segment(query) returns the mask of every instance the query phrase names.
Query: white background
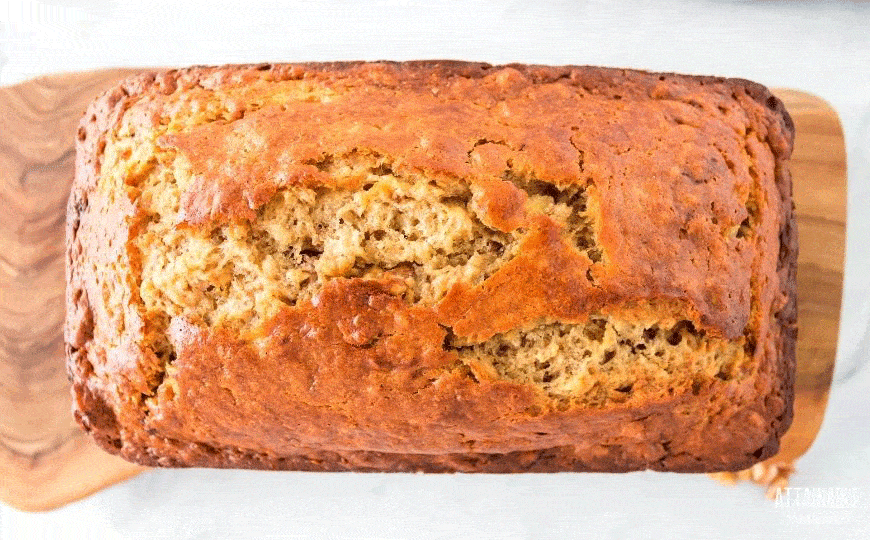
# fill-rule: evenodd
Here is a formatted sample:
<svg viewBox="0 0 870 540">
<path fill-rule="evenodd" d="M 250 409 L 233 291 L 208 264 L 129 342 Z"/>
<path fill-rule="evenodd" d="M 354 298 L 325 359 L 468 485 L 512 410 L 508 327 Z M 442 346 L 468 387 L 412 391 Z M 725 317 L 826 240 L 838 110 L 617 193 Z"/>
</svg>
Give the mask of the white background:
<svg viewBox="0 0 870 540">
<path fill-rule="evenodd" d="M 0 6 L 0 84 L 12 84 L 38 74 L 116 66 L 150 66 L 269 61 L 448 58 L 504 62 L 592 64 L 751 78 L 769 86 L 794 87 L 821 95 L 837 109 L 845 129 L 849 163 L 849 193 L 847 263 L 838 365 L 826 419 L 817 442 L 801 461 L 790 485 L 799 488 L 858 488 L 858 501 L 839 509 L 823 503 L 783 509 L 764 499 L 758 486 L 722 487 L 702 475 L 636 473 L 624 475 L 576 474 L 500 476 L 264 473 L 247 471 L 155 470 L 55 512 L 31 516 L 0 505 L 0 538 L 571 538 L 868 538 L 870 527 L 870 377 L 866 349 L 870 342 L 870 201 L 870 2 L 755 2 L 696 0 L 665 2 L 616 1 L 506 2 L 463 2 L 404 0 L 357 2 L 155 2 L 128 4 L 112 1 L 49 0 Z"/>
</svg>

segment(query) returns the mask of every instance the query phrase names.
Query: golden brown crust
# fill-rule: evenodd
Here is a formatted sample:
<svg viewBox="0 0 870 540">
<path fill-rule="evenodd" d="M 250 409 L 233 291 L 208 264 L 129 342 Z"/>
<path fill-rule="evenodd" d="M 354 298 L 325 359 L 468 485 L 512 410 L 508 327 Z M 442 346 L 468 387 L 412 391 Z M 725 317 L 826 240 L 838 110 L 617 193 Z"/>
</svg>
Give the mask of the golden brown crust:
<svg viewBox="0 0 870 540">
<path fill-rule="evenodd" d="M 790 422 L 796 328 L 795 283 L 796 243 L 787 166 L 794 129 L 781 103 L 764 88 L 748 81 L 581 67 L 493 66 L 456 62 L 318 64 L 200 68 L 145 75 L 127 81 L 95 102 L 82 122 L 76 178 L 69 205 L 67 347 L 79 421 L 106 449 L 143 464 L 317 470 L 403 470 L 489 472 L 579 470 L 624 471 L 648 468 L 679 471 L 738 470 L 772 455 Z M 326 185 L 332 180 L 315 166 L 325 146 L 338 154 L 360 150 L 402 157 L 398 166 L 436 176 L 470 178 L 483 189 L 479 203 L 494 226 L 507 232 L 521 226 L 531 230 L 518 255 L 481 285 L 457 284 L 437 306 L 409 306 L 396 297 L 395 283 L 385 280 L 334 280 L 326 283 L 316 305 L 288 308 L 267 324 L 254 342 L 219 329 L 209 331 L 175 318 L 170 330 L 178 392 L 153 409 L 123 405 L 118 396 L 147 394 L 160 385 L 161 367 L 154 353 L 136 345 L 144 322 L 133 307 L 114 314 L 101 301 L 91 265 L 121 258 L 137 265 L 135 254 L 121 253 L 136 230 L 136 208 L 97 195 L 102 140 L 127 113 L 147 127 L 166 112 L 164 98 L 182 89 L 243 85 L 264 77 L 277 81 L 303 77 L 364 90 L 320 113 L 329 128 L 300 131 L 308 105 L 244 112 L 232 122 L 211 124 L 161 139 L 188 158 L 199 176 L 181 197 L 188 226 L 255 217 L 255 210 L 284 185 Z M 676 389 L 668 399 L 593 409 L 559 408 L 534 387 L 471 376 L 445 342 L 448 328 L 459 337 L 480 340 L 541 318 L 580 322 L 591 311 L 618 310 L 644 300 L 661 302 L 711 333 L 734 339 L 749 332 L 754 340 L 754 373 L 738 381 L 715 381 Z M 555 221 L 525 212 L 526 193 L 498 177 L 508 161 L 517 169 L 557 185 L 594 184 L 602 210 L 599 237 L 608 259 L 599 265 L 565 241 Z M 766 200 L 754 250 L 734 251 L 718 231 L 751 215 L 733 192 L 753 191 Z M 391 114 L 408 129 L 382 132 L 349 129 L 349 121 L 368 126 Z M 250 161 L 237 151 L 239 137 L 265 141 Z M 492 121 L 492 103 L 507 103 L 516 99 L 507 124 Z M 662 135 L 671 151 L 664 159 L 650 153 L 663 145 L 649 143 Z M 422 132 L 433 152 L 414 143 Z M 732 165 L 737 159 L 752 162 L 746 171 Z M 264 182 L 265 168 L 282 183 Z M 705 256 L 705 273 L 692 257 Z M 387 99 L 403 92 L 415 99 Z"/>
<path fill-rule="evenodd" d="M 598 295 L 597 307 L 617 299 L 665 298 L 681 301 L 708 330 L 736 339 L 746 324 L 749 310 L 749 253 L 731 250 L 722 231 L 705 220 L 740 223 L 748 213 L 730 193 L 748 190 L 752 182 L 746 170 L 729 171 L 727 163 L 744 159 L 743 137 L 729 122 L 708 119 L 709 112 L 679 100 L 698 103 L 691 87 L 681 88 L 682 78 L 668 84 L 663 95 L 656 77 L 603 72 L 522 66 L 493 71 L 468 67 L 448 75 L 431 76 L 444 70 L 403 64 L 349 66 L 346 74 L 320 68 L 305 70 L 305 76 L 337 87 L 365 85 L 362 91 L 344 92 L 326 104 L 302 101 L 250 111 L 230 122 L 213 122 L 161 138 L 161 146 L 175 149 L 191 162 L 196 180 L 181 193 L 184 221 L 196 226 L 252 217 L 277 189 L 290 185 L 329 185 L 334 181 L 315 164 L 326 154 L 341 156 L 354 152 L 398 157 L 392 168 L 491 184 L 507 168 L 561 186 L 592 183 L 600 194 L 602 219 L 600 235 L 611 261 L 594 286 L 577 282 L 588 305 Z M 523 323 L 542 316 L 566 319 L 565 306 L 542 305 L 534 313 L 528 312 Z M 739 107 L 739 99 L 710 92 L 703 95 L 712 107 Z M 674 187 L 653 193 L 625 183 L 636 179 Z M 723 277 L 708 281 L 691 257 L 706 256 L 710 273 Z M 612 124 L 620 129 L 587 130 L 581 126 Z M 711 205 L 711 214 L 694 212 L 696 208 Z M 661 133 L 661 140 L 643 136 L 650 131 Z M 649 108 L 650 94 L 656 96 L 656 108 Z M 491 335 L 505 328 L 479 329 Z M 592 307 L 574 308 L 574 317 Z"/>
</svg>

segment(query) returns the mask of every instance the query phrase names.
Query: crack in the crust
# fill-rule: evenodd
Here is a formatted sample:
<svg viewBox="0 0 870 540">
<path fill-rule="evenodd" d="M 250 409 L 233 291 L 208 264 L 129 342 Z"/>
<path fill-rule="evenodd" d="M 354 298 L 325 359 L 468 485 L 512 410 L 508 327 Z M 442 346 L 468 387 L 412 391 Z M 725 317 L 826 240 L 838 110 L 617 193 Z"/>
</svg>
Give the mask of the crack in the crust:
<svg viewBox="0 0 870 540">
<path fill-rule="evenodd" d="M 712 147 L 717 151 L 731 174 L 736 176 L 737 174 L 736 165 L 719 143 L 717 140 L 712 143 Z"/>
<path fill-rule="evenodd" d="M 300 163 L 312 166 L 316 168 L 321 172 L 332 173 L 334 168 L 343 164 L 352 163 L 355 159 L 366 160 L 374 164 L 368 168 L 368 173 L 375 176 L 394 176 L 397 178 L 404 178 L 395 169 L 395 164 L 389 161 L 387 157 L 379 152 L 369 149 L 362 149 L 357 147 L 353 147 L 343 153 L 338 154 L 327 152 L 322 153 L 319 157 L 307 159 Z M 364 190 L 371 187 L 370 183 L 365 185 Z"/>
<path fill-rule="evenodd" d="M 326 153 L 319 158 L 302 161 L 303 164 L 313 166 L 322 172 L 327 172 L 333 163 L 333 154 Z"/>
<path fill-rule="evenodd" d="M 339 157 L 331 154 L 326 154 L 320 158 L 309 163 L 317 167 L 321 170 L 328 171 L 335 165 L 346 160 L 344 156 Z M 366 154 L 366 157 L 373 158 L 376 163 L 376 167 L 371 167 L 372 172 L 384 175 L 389 174 L 395 174 L 390 163 L 382 163 L 379 157 Z M 558 189 L 551 185 L 541 182 L 542 188 L 540 191 L 547 194 L 552 198 L 557 199 L 561 199 L 565 198 Z M 583 245 L 587 253 L 593 261 L 600 257 L 600 253 L 591 246 Z M 569 205 L 576 201 L 582 202 L 582 193 L 577 193 L 574 198 L 566 201 Z M 477 143 L 482 144 L 489 142 L 503 145 L 503 141 L 492 141 L 485 139 L 480 139 Z M 468 194 L 458 203 L 464 207 L 468 207 Z M 362 268 L 357 261 L 352 265 L 355 270 L 364 269 L 365 265 Z M 496 248 L 501 251 L 505 250 L 505 244 L 496 244 Z M 446 203 L 456 197 L 449 197 L 443 201 Z M 451 258 L 450 262 L 451 266 L 463 263 L 455 263 Z M 315 254 L 315 258 L 318 253 L 322 255 L 322 250 L 318 250 Z M 393 268 L 397 265 L 394 265 L 383 268 L 386 269 Z M 592 278 L 591 273 L 586 276 L 591 280 Z M 476 216 L 474 221 L 479 222 Z M 355 148 L 353 152 L 358 151 Z M 270 235 L 267 235 L 273 240 Z"/>
<path fill-rule="evenodd" d="M 156 375 L 152 386 L 148 394 L 143 394 L 143 401 L 156 398 L 160 394 L 160 390 L 167 376 L 168 367 L 174 364 L 174 351 L 167 341 L 164 345 L 167 349 L 160 357 L 166 359 L 160 370 Z M 541 182 L 539 186 L 533 181 L 529 181 L 529 186 L 521 186 L 533 193 L 539 191 L 546 193 L 556 200 L 567 199 L 568 202 L 581 198 L 575 194 L 573 198 L 549 184 Z M 454 346 L 455 335 L 450 327 L 445 327 L 445 336 L 443 346 L 445 350 L 460 350 L 466 348 L 461 346 Z M 464 375 L 476 380 L 473 372 L 466 363 L 462 362 L 461 370 Z M 370 343 L 360 344 L 359 348 L 369 348 L 375 345 L 377 337 Z M 146 418 L 151 411 L 147 407 L 145 411 Z M 358 264 L 354 264 L 354 268 L 358 268 Z M 592 275 L 586 275 L 591 279 Z"/>
<path fill-rule="evenodd" d="M 513 331 L 499 334 L 488 340 L 460 345 L 449 327 L 442 326 L 446 332 L 443 348 L 457 353 L 462 361 L 472 358 L 489 365 L 505 378 L 539 386 L 555 400 L 566 403 L 582 394 L 589 403 L 600 403 L 608 399 L 628 399 L 632 398 L 637 376 L 624 372 L 627 359 L 639 355 L 657 364 L 657 369 L 673 374 L 673 365 L 661 366 L 653 359 L 655 344 L 650 342 L 659 334 L 658 323 L 631 330 L 632 334 L 626 334 L 615 324 L 608 324 L 606 318 L 595 315 L 583 323 L 545 322 L 518 335 Z M 567 338 L 569 342 L 579 338 L 581 333 L 586 338 L 585 354 L 576 356 L 566 364 L 557 356 L 537 355 L 532 358 L 527 353 L 544 342 L 555 338 L 561 350 L 568 350 L 562 342 Z M 690 335 L 699 340 L 706 337 L 704 330 L 697 331 L 689 320 L 679 320 L 660 339 L 665 347 L 676 347 Z M 618 384 L 604 383 L 600 380 L 592 380 L 593 387 L 578 394 L 570 387 L 585 376 L 586 369 L 604 369 L 609 372 L 611 362 L 617 361 L 617 354 L 619 358 L 615 369 Z M 616 347 L 605 347 L 603 340 L 607 327 L 613 334 Z M 718 367 L 721 380 L 728 380 L 728 365 Z M 687 345 L 695 350 L 703 346 L 693 341 Z M 715 362 L 719 356 L 713 353 L 707 360 Z M 693 386 L 696 392 L 699 387 Z"/>
<path fill-rule="evenodd" d="M 484 342 L 461 344 L 461 338 L 454 333 L 452 326 L 439 323 L 439 325 L 445 332 L 445 336 L 442 342 L 442 349 L 445 351 L 452 351 L 456 352 L 467 351 L 473 350 L 474 346 Z"/>
<path fill-rule="evenodd" d="M 223 392 L 229 395 L 230 399 L 232 400 L 233 406 L 237 408 L 240 402 L 232 388 L 222 385 L 220 387 Z"/>
<path fill-rule="evenodd" d="M 520 176 L 514 173 L 512 168 L 508 166 L 503 175 L 503 180 L 508 181 L 527 193 L 529 197 L 538 196 L 549 197 L 554 205 L 564 205 L 570 209 L 570 213 L 566 219 L 563 234 L 569 236 L 575 248 L 586 255 L 592 266 L 601 263 L 604 255 L 603 249 L 596 240 L 597 234 L 597 227 L 589 215 L 588 204 L 588 185 L 575 184 L 562 188 L 551 183 L 532 177 Z M 590 267 L 586 273 L 587 280 L 593 287 L 597 285 Z"/>
<path fill-rule="evenodd" d="M 161 389 L 166 382 L 168 368 L 173 365 L 175 360 L 172 346 L 165 337 L 165 332 L 168 321 L 144 314 L 146 328 L 151 327 L 149 334 L 153 335 L 150 346 L 155 352 L 161 361 L 159 368 L 152 376 L 148 391 L 142 394 L 141 399 L 144 403 L 150 400 L 154 406 L 158 406 L 155 400 L 162 396 Z M 331 155 L 324 155 L 320 160 L 310 163 L 320 169 L 328 171 L 334 165 L 338 164 L 341 158 Z M 460 197 L 448 195 L 443 200 L 444 204 L 461 206 L 467 209 L 470 198 L 470 193 Z M 370 167 L 372 172 L 382 176 L 394 174 L 392 165 L 376 159 L 375 167 Z M 362 275 L 369 268 L 375 268 L 375 264 L 361 264 L 358 258 L 352 266 L 350 272 Z M 320 249 L 304 249 L 299 253 L 315 260 L 324 252 Z M 143 229 L 147 228 L 149 223 L 155 223 L 160 220 L 157 214 L 149 213 L 142 225 Z M 265 233 L 259 241 L 275 246 L 275 238 L 266 231 L 259 231 Z M 139 267 L 135 277 L 137 285 L 133 289 L 141 288 L 144 277 Z M 320 286 L 331 278 L 315 279 L 310 286 Z M 507 252 L 507 244 L 502 242 L 496 244 L 499 253 Z M 464 264 L 461 260 L 454 260 L 450 258 L 447 262 L 449 267 Z M 407 263 L 399 263 L 395 265 L 382 266 L 384 270 L 395 269 Z M 217 287 L 208 287 L 206 294 L 217 294 Z M 474 222 L 489 230 L 475 215 Z M 375 343 L 360 344 L 360 348 L 373 347 Z M 421 265 L 409 260 L 410 267 L 417 267 Z M 216 297 L 211 303 L 219 305 Z M 146 406 L 144 414 L 149 415 L 149 410 Z M 496 271 L 491 269 L 488 274 Z M 289 303 L 295 306 L 295 301 Z"/>
<path fill-rule="evenodd" d="M 572 146 L 577 152 L 578 156 L 577 159 L 577 163 L 579 171 L 582 175 L 585 171 L 584 167 L 585 163 L 585 151 L 578 147 L 574 140 L 573 135 L 569 136 L 569 141 Z M 570 130 L 574 131 L 573 126 Z"/>
<path fill-rule="evenodd" d="M 163 354 L 159 354 L 155 351 L 155 355 L 161 363 L 157 372 L 153 375 L 154 379 L 149 386 L 149 392 L 141 395 L 141 402 L 146 405 L 143 410 L 144 418 L 147 419 L 151 414 L 151 408 L 147 406 L 150 401 L 157 401 L 169 375 L 170 368 L 173 367 L 177 358 L 177 354 L 174 347 L 164 334 L 158 339 L 164 347 L 168 347 L 168 352 Z M 174 392 L 170 397 L 170 401 L 174 400 Z"/>
<path fill-rule="evenodd" d="M 739 225 L 736 235 L 739 238 L 745 238 L 753 236 L 754 229 L 758 224 L 759 214 L 758 201 L 758 197 L 760 186 L 760 179 L 754 161 L 751 157 L 751 152 L 747 143 L 744 148 L 747 157 L 752 163 L 748 168 L 748 172 L 752 180 L 752 188 L 744 204 L 746 210 L 748 215 Z"/>
<path fill-rule="evenodd" d="M 506 140 L 490 139 L 485 137 L 481 137 L 474 142 L 471 149 L 468 151 L 469 155 L 477 148 L 486 144 L 492 144 L 502 146 L 514 151 L 519 151 L 505 141 Z"/>
<path fill-rule="evenodd" d="M 331 155 L 326 155 L 320 160 L 316 160 L 309 164 L 316 166 L 320 170 L 328 172 L 335 162 L 335 157 Z M 570 142 L 577 152 L 577 157 L 578 171 L 584 172 L 584 166 L 585 155 L 582 149 L 580 149 L 572 138 Z M 600 252 L 596 253 L 594 243 L 588 246 L 581 246 L 587 254 L 594 264 L 600 261 L 601 256 Z M 473 146 L 469 153 L 469 157 L 474 149 L 483 144 L 489 143 L 507 145 L 502 141 L 497 141 L 485 139 L 479 139 Z M 392 169 L 387 165 L 384 169 L 382 164 L 375 168 L 381 173 L 392 174 Z M 556 189 L 554 194 L 549 194 L 554 200 L 554 202 L 562 196 L 562 192 Z M 594 284 L 594 280 L 590 269 L 587 273 L 587 279 Z M 158 389 L 165 376 L 165 372 L 158 380 Z M 551 185 L 548 189 L 552 190 L 555 187 Z M 542 194 L 547 194 L 544 189 Z"/>
<path fill-rule="evenodd" d="M 522 151 L 522 148 L 518 149 L 514 148 L 505 141 L 485 138 L 481 137 L 475 141 L 470 149 L 466 153 L 466 164 L 471 166 L 472 155 L 478 147 L 488 144 L 492 144 L 502 146 L 512 151 L 517 152 Z M 487 110 L 491 110 L 488 107 Z"/>
</svg>

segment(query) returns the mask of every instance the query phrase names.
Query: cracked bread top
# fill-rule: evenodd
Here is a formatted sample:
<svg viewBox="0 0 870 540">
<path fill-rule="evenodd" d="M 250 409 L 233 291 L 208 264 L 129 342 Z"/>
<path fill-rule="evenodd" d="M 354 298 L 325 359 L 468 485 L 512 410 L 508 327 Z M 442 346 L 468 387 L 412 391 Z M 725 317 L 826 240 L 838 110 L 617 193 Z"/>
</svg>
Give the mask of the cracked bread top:
<svg viewBox="0 0 870 540">
<path fill-rule="evenodd" d="M 788 163 L 793 128 L 781 104 L 762 87 L 746 81 L 591 68 L 420 62 L 237 66 L 162 72 L 131 79 L 93 104 L 80 129 L 76 181 L 70 201 L 68 346 L 80 421 L 112 450 L 144 463 L 227 465 L 228 448 L 264 463 L 314 451 L 433 455 L 530 451 L 569 445 L 580 455 L 604 444 L 625 448 L 627 466 L 698 470 L 740 467 L 771 453 L 790 416 L 789 364 L 793 362 L 793 241 Z"/>
</svg>

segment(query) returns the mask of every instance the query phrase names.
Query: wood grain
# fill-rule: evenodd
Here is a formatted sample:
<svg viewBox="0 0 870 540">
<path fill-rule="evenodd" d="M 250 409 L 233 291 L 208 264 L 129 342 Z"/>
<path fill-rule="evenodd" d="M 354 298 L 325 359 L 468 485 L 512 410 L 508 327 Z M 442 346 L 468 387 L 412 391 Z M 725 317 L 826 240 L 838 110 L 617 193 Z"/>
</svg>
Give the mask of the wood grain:
<svg viewBox="0 0 870 540">
<path fill-rule="evenodd" d="M 111 70 L 45 77 L 0 90 L 0 235 L 0 426 L 0 499 L 24 510 L 43 510 L 58 506 L 136 473 L 142 469 L 99 450 L 80 432 L 71 415 L 71 397 L 64 364 L 62 326 L 64 311 L 64 233 L 65 205 L 74 165 L 74 136 L 79 118 L 89 100 L 133 70 Z"/>
<path fill-rule="evenodd" d="M 73 174 L 74 136 L 79 116 L 91 98 L 134 70 L 106 70 L 97 72 L 55 75 L 0 89 L 0 204 L 4 210 L 0 217 L 0 393 L 0 500 L 20 509 L 35 511 L 58 507 L 137 473 L 143 469 L 102 452 L 78 430 L 70 414 L 70 393 L 64 365 L 61 325 L 64 312 L 63 241 L 66 197 Z M 768 463 L 788 464 L 806 451 L 817 434 L 824 412 L 835 358 L 843 273 L 846 178 L 842 132 L 835 112 L 817 97 L 791 90 L 777 91 L 794 117 L 797 128 L 796 148 L 792 166 L 800 237 L 798 282 L 800 331 L 798 349 L 797 409 L 793 426 L 784 439 L 782 451 Z"/>
<path fill-rule="evenodd" d="M 795 147 L 791 164 L 799 239 L 797 283 L 798 287 L 798 327 L 795 420 L 783 440 L 781 451 L 767 462 L 774 464 L 792 462 L 808 450 L 820 428 L 826 406 L 833 373 L 838 337 L 845 249 L 847 180 L 845 147 L 842 129 L 836 113 L 829 105 L 816 96 L 792 90 L 777 90 L 776 94 L 781 98 L 795 121 L 796 131 Z"/>
</svg>

